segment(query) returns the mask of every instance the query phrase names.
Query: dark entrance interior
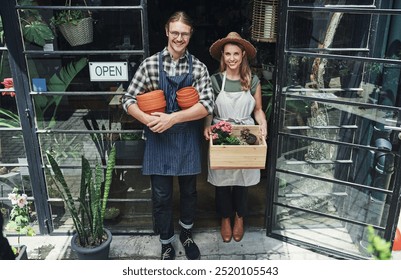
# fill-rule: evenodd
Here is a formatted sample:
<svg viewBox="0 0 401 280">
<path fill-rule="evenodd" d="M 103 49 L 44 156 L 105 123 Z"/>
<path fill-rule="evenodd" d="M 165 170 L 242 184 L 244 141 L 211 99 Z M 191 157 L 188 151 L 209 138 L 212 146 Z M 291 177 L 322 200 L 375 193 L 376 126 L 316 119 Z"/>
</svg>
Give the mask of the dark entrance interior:
<svg viewBox="0 0 401 280">
<path fill-rule="evenodd" d="M 164 25 L 170 15 L 178 10 L 184 10 L 194 21 L 194 34 L 189 45 L 189 51 L 207 65 L 210 75 L 218 70 L 218 62 L 213 60 L 209 54 L 209 47 L 216 40 L 225 36 L 232 31 L 238 32 L 244 38 L 251 40 L 250 36 L 252 15 L 252 1 L 246 0 L 230 0 L 216 1 L 210 0 L 202 1 L 198 0 L 192 1 L 174 1 L 148 1 L 149 38 L 150 54 L 157 52 L 164 48 L 166 43 Z M 196 222 L 196 228 L 207 228 L 219 226 L 219 220 L 215 213 L 214 187 L 207 182 L 207 154 L 208 146 L 205 140 L 203 151 L 203 172 L 198 178 L 198 214 Z M 266 179 L 264 170 L 262 174 L 261 182 L 256 186 L 249 188 L 249 215 L 246 221 L 247 226 L 262 228 L 264 227 L 265 199 Z M 259 68 L 262 62 L 263 53 L 274 53 L 272 44 L 265 44 L 252 41 L 258 49 L 258 59 L 252 63 L 255 69 Z M 179 198 L 178 185 L 175 189 L 174 200 L 175 213 L 177 220 L 179 216 L 178 212 Z"/>
</svg>

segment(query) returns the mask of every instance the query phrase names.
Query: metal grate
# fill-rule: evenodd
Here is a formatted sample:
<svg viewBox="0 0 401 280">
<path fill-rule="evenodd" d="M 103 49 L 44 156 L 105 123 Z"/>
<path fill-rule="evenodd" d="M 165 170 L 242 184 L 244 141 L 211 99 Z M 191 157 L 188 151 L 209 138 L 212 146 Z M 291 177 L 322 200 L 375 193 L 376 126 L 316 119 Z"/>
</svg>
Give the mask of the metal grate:
<svg viewBox="0 0 401 280">
<path fill-rule="evenodd" d="M 276 42 L 277 34 L 278 16 L 278 0 L 254 0 L 253 8 L 252 23 L 252 30 L 251 34 L 253 40 L 272 43 Z"/>
</svg>

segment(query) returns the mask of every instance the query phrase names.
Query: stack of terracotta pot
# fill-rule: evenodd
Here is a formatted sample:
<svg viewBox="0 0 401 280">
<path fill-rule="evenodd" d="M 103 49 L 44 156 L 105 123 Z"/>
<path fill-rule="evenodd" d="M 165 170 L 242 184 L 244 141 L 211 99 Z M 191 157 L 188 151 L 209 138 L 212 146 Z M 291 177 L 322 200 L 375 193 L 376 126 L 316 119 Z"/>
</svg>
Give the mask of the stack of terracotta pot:
<svg viewBox="0 0 401 280">
<path fill-rule="evenodd" d="M 178 105 L 182 109 L 186 109 L 191 107 L 197 103 L 198 103 L 199 99 L 199 95 L 197 91 L 194 87 L 190 86 L 191 87 L 185 87 L 180 89 L 176 92 Z"/>
<path fill-rule="evenodd" d="M 162 90 L 155 90 L 153 91 L 144 93 L 136 95 L 137 101 L 137 103 L 140 109 L 144 112 L 148 114 L 150 114 L 154 112 L 165 112 L 166 104 L 164 93 Z"/>
</svg>

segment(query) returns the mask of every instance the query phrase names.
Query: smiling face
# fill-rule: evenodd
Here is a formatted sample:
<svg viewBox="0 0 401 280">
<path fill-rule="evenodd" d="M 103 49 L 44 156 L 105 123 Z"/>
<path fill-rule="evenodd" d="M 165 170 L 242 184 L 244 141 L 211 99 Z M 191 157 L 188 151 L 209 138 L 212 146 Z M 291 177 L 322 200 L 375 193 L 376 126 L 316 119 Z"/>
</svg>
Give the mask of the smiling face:
<svg viewBox="0 0 401 280">
<path fill-rule="evenodd" d="M 235 71 L 239 71 L 241 64 L 243 60 L 243 56 L 245 55 L 245 52 L 238 46 L 234 44 L 229 43 L 224 46 L 222 57 L 223 55 L 224 62 L 226 66 L 227 70 Z"/>
<path fill-rule="evenodd" d="M 168 28 L 166 28 L 166 35 L 168 38 L 168 45 L 167 47 L 169 51 L 173 56 L 174 59 L 177 59 L 181 57 L 185 51 L 189 43 L 191 34 L 191 26 L 187 25 L 179 20 L 174 22 L 170 22 Z"/>
</svg>

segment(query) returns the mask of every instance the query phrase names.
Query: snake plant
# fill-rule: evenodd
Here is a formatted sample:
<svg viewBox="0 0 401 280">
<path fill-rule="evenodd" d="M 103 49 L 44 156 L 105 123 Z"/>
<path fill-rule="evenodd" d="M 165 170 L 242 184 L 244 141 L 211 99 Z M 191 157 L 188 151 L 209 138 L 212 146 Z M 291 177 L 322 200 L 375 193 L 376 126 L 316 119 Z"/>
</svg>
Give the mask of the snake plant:
<svg viewBox="0 0 401 280">
<path fill-rule="evenodd" d="M 108 156 L 105 179 L 103 183 L 103 174 L 101 165 L 96 162 L 94 177 L 92 173 L 89 162 L 83 155 L 82 158 L 82 170 L 79 196 L 76 200 L 72 194 L 72 190 L 73 186 L 68 185 L 59 166 L 50 153 L 46 154 L 49 163 L 54 174 L 52 174 L 47 166 L 45 166 L 48 175 L 51 181 L 55 186 L 68 208 L 71 214 L 76 232 L 77 232 L 79 242 L 82 247 L 95 247 L 104 242 L 106 237 L 103 226 L 104 219 L 107 201 L 112 180 L 112 174 L 115 164 L 116 148 L 113 146 Z"/>
</svg>

